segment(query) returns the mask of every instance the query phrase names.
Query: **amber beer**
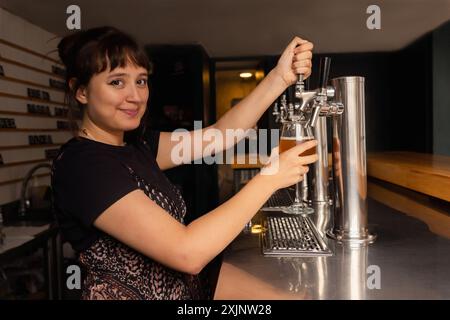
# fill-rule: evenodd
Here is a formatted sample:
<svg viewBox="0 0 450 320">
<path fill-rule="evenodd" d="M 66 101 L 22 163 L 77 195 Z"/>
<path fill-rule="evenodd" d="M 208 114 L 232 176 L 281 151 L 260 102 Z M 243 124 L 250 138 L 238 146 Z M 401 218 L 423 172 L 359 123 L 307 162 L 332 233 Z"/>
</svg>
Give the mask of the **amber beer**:
<svg viewBox="0 0 450 320">
<path fill-rule="evenodd" d="M 313 139 L 314 138 L 303 138 L 302 140 L 298 140 L 294 137 L 283 137 L 280 139 L 279 150 L 280 153 L 284 152 L 297 145 Z M 298 155 L 300 156 L 305 156 L 312 155 L 316 153 L 316 146 L 314 146 L 310 148 Z"/>
</svg>

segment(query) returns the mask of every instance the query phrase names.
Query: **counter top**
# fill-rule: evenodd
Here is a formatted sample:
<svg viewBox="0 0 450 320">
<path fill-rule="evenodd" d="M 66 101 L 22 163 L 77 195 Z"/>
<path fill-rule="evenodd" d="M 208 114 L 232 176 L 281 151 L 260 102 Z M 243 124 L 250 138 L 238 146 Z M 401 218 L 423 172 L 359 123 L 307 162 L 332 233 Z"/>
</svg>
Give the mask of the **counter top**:
<svg viewBox="0 0 450 320">
<path fill-rule="evenodd" d="M 41 226 L 12 226 L 4 227 L 3 230 L 5 237 L 3 245 L 0 245 L 0 254 L 9 250 L 10 250 L 31 240 L 37 235 L 42 232 L 48 229 L 50 226 L 49 224 Z"/>
<path fill-rule="evenodd" d="M 369 246 L 352 246 L 343 245 L 325 237 L 323 238 L 334 253 L 331 257 L 267 257 L 262 255 L 260 245 L 260 234 L 243 231 L 225 251 L 215 293 L 215 299 L 450 299 L 450 229 L 436 228 L 436 221 L 430 212 L 439 217 L 438 224 L 443 225 L 450 225 L 450 211 L 447 204 L 435 204 L 429 201 L 423 201 L 413 193 L 386 184 L 370 183 L 369 188 L 369 228 L 377 234 L 377 240 Z M 315 206 L 315 212 L 310 216 L 322 235 L 331 227 L 331 208 L 324 206 Z M 255 231 L 262 222 L 266 214 L 260 211 L 252 221 Z M 429 230 L 440 231 L 435 233 Z"/>
<path fill-rule="evenodd" d="M 55 237 L 58 231 L 57 227 L 53 224 L 49 223 L 43 223 L 38 225 L 22 225 L 12 226 L 12 225 L 3 227 L 3 233 L 5 234 L 4 243 L 0 247 L 0 262 L 7 261 L 24 253 L 32 251 L 39 247 L 43 246 L 49 238 Z"/>
</svg>

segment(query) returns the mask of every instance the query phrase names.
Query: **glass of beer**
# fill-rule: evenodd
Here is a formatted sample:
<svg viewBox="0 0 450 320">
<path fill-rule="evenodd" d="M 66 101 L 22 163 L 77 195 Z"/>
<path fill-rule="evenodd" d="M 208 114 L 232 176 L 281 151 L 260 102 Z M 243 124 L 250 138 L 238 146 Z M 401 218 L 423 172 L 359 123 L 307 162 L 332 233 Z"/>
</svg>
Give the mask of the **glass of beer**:
<svg viewBox="0 0 450 320">
<path fill-rule="evenodd" d="M 281 153 L 288 150 L 293 147 L 306 141 L 315 139 L 314 138 L 310 129 L 309 131 L 301 122 L 285 122 L 283 124 L 280 138 L 279 151 Z M 286 213 L 297 214 L 309 214 L 315 211 L 314 209 L 308 206 L 303 202 L 301 194 L 301 184 L 300 182 L 296 184 L 295 191 L 295 199 L 292 205 L 288 207 L 283 208 L 282 211 Z M 315 146 L 302 152 L 299 156 L 305 156 L 312 155 L 316 153 L 316 148 Z"/>
</svg>

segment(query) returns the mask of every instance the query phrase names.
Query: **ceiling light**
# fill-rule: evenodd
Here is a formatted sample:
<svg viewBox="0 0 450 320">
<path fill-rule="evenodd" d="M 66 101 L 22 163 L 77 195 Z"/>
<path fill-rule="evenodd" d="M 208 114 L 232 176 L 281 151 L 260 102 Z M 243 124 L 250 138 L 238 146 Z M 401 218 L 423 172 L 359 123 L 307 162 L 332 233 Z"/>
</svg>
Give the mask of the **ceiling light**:
<svg viewBox="0 0 450 320">
<path fill-rule="evenodd" d="M 240 77 L 246 79 L 246 78 L 250 78 L 254 75 L 252 73 L 248 72 L 243 72 L 239 74 Z"/>
</svg>

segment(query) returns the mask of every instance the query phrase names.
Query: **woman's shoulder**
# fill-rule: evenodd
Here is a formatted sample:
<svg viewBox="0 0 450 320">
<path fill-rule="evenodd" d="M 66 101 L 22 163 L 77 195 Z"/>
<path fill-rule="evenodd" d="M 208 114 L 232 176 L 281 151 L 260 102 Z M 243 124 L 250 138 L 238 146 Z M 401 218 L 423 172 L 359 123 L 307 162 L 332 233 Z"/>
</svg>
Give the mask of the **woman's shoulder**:
<svg viewBox="0 0 450 320">
<path fill-rule="evenodd" d="M 82 167 L 86 172 L 94 170 L 97 170 L 102 167 L 108 168 L 106 167 L 116 166 L 120 163 L 114 155 L 112 151 L 102 147 L 95 143 L 84 138 L 78 138 L 74 137 L 69 140 L 60 147 L 58 154 L 53 161 L 53 167 L 56 172 L 63 170 L 75 173 L 78 168 Z"/>
<path fill-rule="evenodd" d="M 87 158 L 91 155 L 99 152 L 99 149 L 96 150 L 93 145 L 90 144 L 80 138 L 73 137 L 62 145 L 59 150 L 58 154 L 53 163 L 58 163 L 70 161 L 74 159 Z"/>
</svg>

